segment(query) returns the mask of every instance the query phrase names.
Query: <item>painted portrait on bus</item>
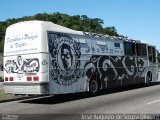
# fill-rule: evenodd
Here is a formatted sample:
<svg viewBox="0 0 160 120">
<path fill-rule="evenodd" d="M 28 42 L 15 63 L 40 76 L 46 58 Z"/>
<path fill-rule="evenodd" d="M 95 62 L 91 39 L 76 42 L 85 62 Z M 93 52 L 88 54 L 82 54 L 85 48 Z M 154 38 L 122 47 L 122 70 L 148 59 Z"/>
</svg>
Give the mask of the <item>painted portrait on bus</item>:
<svg viewBox="0 0 160 120">
<path fill-rule="evenodd" d="M 81 53 L 80 48 L 81 50 L 80 43 L 74 38 L 77 36 L 65 34 L 59 33 L 49 33 L 48 38 L 49 36 L 49 50 L 51 57 L 52 61 L 51 62 L 51 74 L 50 72 L 53 82 L 54 80 L 57 84 L 65 86 L 69 86 L 78 81 L 81 76 L 84 75 L 80 70 L 80 65 L 81 65 L 80 61 Z"/>
<path fill-rule="evenodd" d="M 62 66 L 60 66 L 66 70 L 69 69 L 71 69 L 72 66 L 74 61 L 72 60 L 74 59 L 73 55 L 73 51 L 71 47 L 67 44 L 63 43 L 60 49 L 61 54 L 59 55 L 61 56 Z"/>
</svg>

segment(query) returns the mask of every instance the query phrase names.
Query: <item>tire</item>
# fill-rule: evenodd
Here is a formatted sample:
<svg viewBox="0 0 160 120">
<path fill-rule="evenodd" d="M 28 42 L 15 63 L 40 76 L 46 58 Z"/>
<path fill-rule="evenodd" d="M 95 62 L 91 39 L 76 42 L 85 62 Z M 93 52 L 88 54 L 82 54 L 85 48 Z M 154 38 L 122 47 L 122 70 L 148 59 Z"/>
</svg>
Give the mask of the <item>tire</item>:
<svg viewBox="0 0 160 120">
<path fill-rule="evenodd" d="M 151 79 L 152 75 L 150 72 L 150 74 L 148 73 L 146 77 L 146 85 L 149 86 L 152 79 L 152 77 Z"/>
<path fill-rule="evenodd" d="M 90 96 L 94 96 L 98 95 L 99 90 L 99 86 L 97 80 L 93 79 L 91 81 L 90 79 L 89 86 L 89 94 Z"/>
</svg>

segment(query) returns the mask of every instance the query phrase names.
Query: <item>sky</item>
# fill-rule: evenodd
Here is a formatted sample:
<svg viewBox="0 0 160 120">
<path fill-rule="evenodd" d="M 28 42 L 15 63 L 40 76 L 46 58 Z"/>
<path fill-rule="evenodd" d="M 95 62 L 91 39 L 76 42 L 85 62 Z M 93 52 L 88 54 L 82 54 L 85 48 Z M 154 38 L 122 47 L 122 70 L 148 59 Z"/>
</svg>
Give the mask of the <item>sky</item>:
<svg viewBox="0 0 160 120">
<path fill-rule="evenodd" d="M 129 38 L 142 41 L 153 45 L 156 45 L 158 50 L 160 51 L 160 0 L 1 0 L 0 3 L 1 3 L 0 12 L 0 21 L 4 21 L 11 18 L 20 18 L 26 16 L 31 16 L 40 13 L 48 13 L 48 14 L 57 12 L 64 13 L 70 15 L 86 15 L 90 18 L 99 18 L 103 20 L 104 22 L 103 27 L 114 26 L 117 30 L 118 34 L 120 34 L 128 37 Z"/>
</svg>

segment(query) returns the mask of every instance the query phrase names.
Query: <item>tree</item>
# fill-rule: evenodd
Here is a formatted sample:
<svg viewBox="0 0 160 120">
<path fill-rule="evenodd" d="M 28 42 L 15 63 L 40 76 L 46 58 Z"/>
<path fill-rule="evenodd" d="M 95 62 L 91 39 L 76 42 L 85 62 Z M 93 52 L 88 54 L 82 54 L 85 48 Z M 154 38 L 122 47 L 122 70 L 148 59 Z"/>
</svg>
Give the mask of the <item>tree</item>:
<svg viewBox="0 0 160 120">
<path fill-rule="evenodd" d="M 158 54 L 157 57 L 159 64 L 160 62 L 160 54 L 158 50 Z"/>
<path fill-rule="evenodd" d="M 107 34 L 113 36 L 119 36 L 115 27 L 113 26 L 109 27 L 105 27 L 103 30 L 103 34 Z"/>
<path fill-rule="evenodd" d="M 7 27 L 12 24 L 22 21 L 35 20 L 40 20 L 53 22 L 53 23 L 61 25 L 75 30 L 90 32 L 105 34 L 117 36 L 120 36 L 117 32 L 116 28 L 114 26 L 110 27 L 107 27 L 103 28 L 103 26 L 102 26 L 104 22 L 102 19 L 98 18 L 90 18 L 86 15 L 77 15 L 71 16 L 66 14 L 62 14 L 62 13 L 61 13 L 58 12 L 49 14 L 45 13 L 41 13 L 31 16 L 23 16 L 25 17 L 15 19 L 15 18 L 5 20 L 7 21 L 0 22 L 0 52 L 3 52 L 4 40 L 5 32 Z"/>
</svg>

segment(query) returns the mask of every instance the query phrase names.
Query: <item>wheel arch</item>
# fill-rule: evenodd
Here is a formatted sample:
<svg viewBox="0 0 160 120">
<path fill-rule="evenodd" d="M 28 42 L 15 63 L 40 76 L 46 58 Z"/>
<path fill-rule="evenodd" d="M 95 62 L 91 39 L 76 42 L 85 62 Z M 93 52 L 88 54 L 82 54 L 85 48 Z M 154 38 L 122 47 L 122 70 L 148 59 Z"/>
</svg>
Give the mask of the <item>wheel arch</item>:
<svg viewBox="0 0 160 120">
<path fill-rule="evenodd" d="M 90 79 L 90 81 L 96 78 L 97 84 L 98 82 L 98 86 L 101 90 L 102 84 L 102 83 L 99 76 L 97 75 L 92 75 Z"/>
<path fill-rule="evenodd" d="M 151 71 L 147 71 L 145 78 L 145 83 L 147 83 L 147 78 L 149 75 L 150 80 L 148 81 L 152 81 L 152 72 Z"/>
</svg>

